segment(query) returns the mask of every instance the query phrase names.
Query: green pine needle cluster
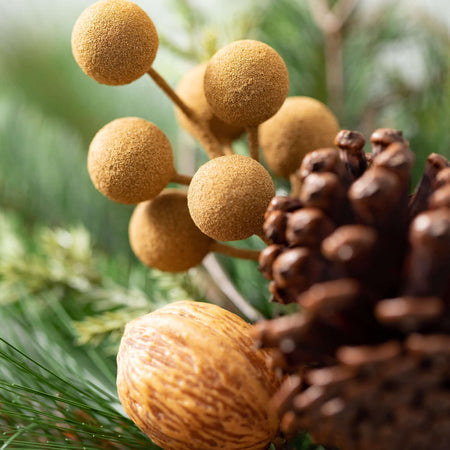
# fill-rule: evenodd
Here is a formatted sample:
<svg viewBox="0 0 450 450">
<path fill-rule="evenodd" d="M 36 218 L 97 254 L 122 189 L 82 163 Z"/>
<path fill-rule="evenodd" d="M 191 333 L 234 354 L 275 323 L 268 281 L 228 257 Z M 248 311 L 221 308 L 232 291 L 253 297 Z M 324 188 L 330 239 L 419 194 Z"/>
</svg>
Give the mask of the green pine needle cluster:
<svg viewBox="0 0 450 450">
<path fill-rule="evenodd" d="M 120 449 L 157 448 L 122 414 L 110 375 L 106 378 L 95 365 L 96 361 L 87 355 L 83 358 L 89 361 L 91 367 L 80 363 L 80 356 L 69 348 L 65 348 L 59 344 L 59 332 L 51 327 L 44 334 L 42 330 L 18 327 L 10 339 L 26 348 L 26 352 L 0 337 L 0 387 L 1 391 L 0 406 L 0 449 L 97 449 L 101 448 Z M 5 326 L 3 319 L 1 325 Z"/>
</svg>

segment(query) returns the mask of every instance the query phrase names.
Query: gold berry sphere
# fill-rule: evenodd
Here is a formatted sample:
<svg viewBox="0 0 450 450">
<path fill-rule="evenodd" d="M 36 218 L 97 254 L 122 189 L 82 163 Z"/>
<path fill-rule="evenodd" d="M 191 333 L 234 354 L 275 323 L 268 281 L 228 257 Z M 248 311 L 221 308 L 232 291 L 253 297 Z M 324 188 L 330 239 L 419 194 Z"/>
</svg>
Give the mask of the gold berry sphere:
<svg viewBox="0 0 450 450">
<path fill-rule="evenodd" d="M 212 57 L 207 66 L 204 78 L 204 89 L 207 100 L 215 114 L 224 121 L 237 126 L 248 127 L 256 126 L 268 119 L 281 107 L 288 93 L 289 87 L 289 78 L 286 65 L 280 55 L 272 48 L 266 44 L 255 40 L 240 40 L 232 43 L 221 49 Z"/>
<path fill-rule="evenodd" d="M 152 200 L 141 203 L 134 209 L 129 225 L 129 237 L 131 248 L 141 262 L 150 267 L 169 272 L 178 272 L 185 271 L 200 264 L 203 259 L 209 251 L 213 241 L 196 227 L 189 214 L 187 203 L 186 193 L 175 189 L 168 189 Z"/>
<path fill-rule="evenodd" d="M 260 450 L 267 447 L 278 431 L 278 418 L 269 401 L 279 383 L 273 372 L 267 366 L 267 353 L 255 350 L 249 332 L 251 326 L 234 314 L 215 305 L 181 300 L 127 323 L 121 342 L 117 359 L 117 385 L 119 398 L 127 414 L 150 439 L 166 450 Z"/>
<path fill-rule="evenodd" d="M 185 74 L 179 83 L 176 89 L 177 93 L 196 114 L 199 119 L 208 126 L 210 130 L 220 142 L 225 143 L 231 142 L 239 137 L 245 130 L 241 127 L 237 127 L 226 123 L 217 117 L 213 112 L 207 101 L 204 93 L 203 82 L 206 66 L 206 62 L 196 66 Z M 196 125 L 194 125 L 178 107 L 175 111 L 178 123 L 189 133 L 195 137 L 197 133 Z"/>
<path fill-rule="evenodd" d="M 300 96 L 287 98 L 283 105 L 277 113 L 259 127 L 259 136 L 265 162 L 273 173 L 282 177 L 287 178 L 298 169 L 305 154 L 319 148 L 334 146 L 334 139 L 339 130 L 337 118 L 322 102 L 309 97 Z"/>
<path fill-rule="evenodd" d="M 86 8 L 76 22 L 72 32 L 72 50 L 76 61 L 83 71 L 97 82 L 108 85 L 122 85 L 130 83 L 144 75 L 150 68 L 155 58 L 159 42 L 156 29 L 152 21 L 144 11 L 134 3 L 126 0 L 102 0 Z"/>
<path fill-rule="evenodd" d="M 217 157 L 201 166 L 193 177 L 188 190 L 188 205 L 191 216 L 196 225 L 207 235 L 214 239 L 221 241 L 231 241 L 245 239 L 254 234 L 261 235 L 265 211 L 270 201 L 275 194 L 274 184 L 267 170 L 260 164 L 250 157 L 239 155 Z"/>
<path fill-rule="evenodd" d="M 135 204 L 152 198 L 159 194 L 175 174 L 174 164 L 171 144 L 166 136 L 156 125 L 143 119 L 134 117 L 115 119 L 100 129 L 91 142 L 88 155 L 88 170 L 93 184 L 100 192 L 113 201 L 126 204 Z"/>
</svg>

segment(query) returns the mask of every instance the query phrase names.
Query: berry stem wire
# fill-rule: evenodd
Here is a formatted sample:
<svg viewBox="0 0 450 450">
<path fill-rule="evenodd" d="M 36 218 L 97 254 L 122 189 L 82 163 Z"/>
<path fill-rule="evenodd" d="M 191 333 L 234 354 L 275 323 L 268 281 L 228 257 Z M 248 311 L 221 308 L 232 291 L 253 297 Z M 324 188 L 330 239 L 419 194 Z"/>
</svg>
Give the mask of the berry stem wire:
<svg viewBox="0 0 450 450">
<path fill-rule="evenodd" d="M 180 174 L 176 172 L 174 176 L 172 177 L 171 181 L 175 183 L 189 186 L 190 183 L 192 179 L 192 176 Z"/>
<path fill-rule="evenodd" d="M 248 140 L 249 153 L 252 158 L 259 162 L 259 145 L 258 130 L 258 126 L 254 126 L 256 127 L 250 127 L 246 129 Z"/>
<path fill-rule="evenodd" d="M 206 124 L 199 119 L 196 114 L 178 95 L 159 73 L 155 69 L 150 68 L 147 73 L 171 100 L 186 116 L 193 124 L 196 128 L 198 138 L 204 148 L 210 159 L 225 155 L 224 152 L 219 142 L 210 131 Z"/>
<path fill-rule="evenodd" d="M 224 142 L 223 145 L 224 154 L 230 156 L 228 155 L 233 155 L 234 153 L 232 146 L 231 140 L 228 140 Z"/>
<path fill-rule="evenodd" d="M 256 250 L 244 249 L 228 245 L 221 242 L 215 241 L 211 247 L 211 252 L 218 252 L 232 257 L 257 261 L 259 257 L 260 252 Z"/>
<path fill-rule="evenodd" d="M 298 198 L 300 194 L 301 187 L 301 183 L 298 175 L 294 172 L 289 176 L 291 188 L 290 195 L 292 197 Z"/>
</svg>

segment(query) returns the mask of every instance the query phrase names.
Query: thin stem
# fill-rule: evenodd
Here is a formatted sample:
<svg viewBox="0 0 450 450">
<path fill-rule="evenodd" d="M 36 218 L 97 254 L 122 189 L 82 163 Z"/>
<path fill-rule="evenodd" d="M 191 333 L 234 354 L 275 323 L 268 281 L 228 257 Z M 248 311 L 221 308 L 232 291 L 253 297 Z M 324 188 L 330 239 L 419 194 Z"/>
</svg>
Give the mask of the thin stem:
<svg viewBox="0 0 450 450">
<path fill-rule="evenodd" d="M 253 322 L 255 322 L 264 319 L 263 315 L 249 304 L 247 300 L 237 290 L 220 264 L 212 253 L 210 253 L 203 259 L 203 265 L 207 271 L 221 290 L 246 318 Z"/>
<path fill-rule="evenodd" d="M 0 450 L 4 450 L 5 449 L 17 438 L 28 431 L 32 430 L 32 429 L 36 428 L 37 425 L 34 423 L 32 423 L 27 426 L 22 428 L 21 428 L 13 435 L 7 440 L 4 443 L 0 449 Z"/>
<path fill-rule="evenodd" d="M 257 261 L 259 257 L 260 252 L 256 250 L 244 249 L 236 247 L 231 246 L 221 242 L 215 241 L 211 247 L 211 252 L 218 252 L 232 257 Z"/>
<path fill-rule="evenodd" d="M 192 176 L 180 174 L 176 172 L 172 178 L 171 181 L 175 183 L 181 184 L 189 186 L 190 183 L 192 179 Z"/>
<path fill-rule="evenodd" d="M 234 153 L 234 151 L 232 147 L 232 143 L 231 140 L 226 140 L 228 141 L 223 142 L 223 148 L 225 155 L 233 155 Z"/>
<path fill-rule="evenodd" d="M 255 127 L 250 127 L 246 129 L 248 139 L 249 153 L 251 157 L 257 161 L 259 161 L 259 145 L 258 132 L 258 128 L 257 126 Z"/>
<path fill-rule="evenodd" d="M 194 110 L 191 109 L 178 95 L 165 80 L 161 75 L 152 68 L 147 72 L 154 81 L 172 101 L 186 116 L 192 123 L 195 127 L 197 132 L 196 135 L 210 158 L 220 157 L 224 155 L 223 150 L 218 140 L 211 132 L 206 124 L 198 118 Z"/>
<path fill-rule="evenodd" d="M 328 94 L 330 107 L 339 115 L 342 111 L 344 95 L 343 52 L 343 39 L 344 27 L 354 9 L 360 0 L 339 0 L 332 9 L 330 8 L 326 0 L 310 0 L 309 2 L 313 20 L 324 35 L 325 43 L 326 77 Z"/>
<path fill-rule="evenodd" d="M 293 197 L 298 198 L 300 194 L 301 188 L 301 182 L 299 177 L 295 172 L 289 175 L 291 187 L 290 197 Z"/>
</svg>

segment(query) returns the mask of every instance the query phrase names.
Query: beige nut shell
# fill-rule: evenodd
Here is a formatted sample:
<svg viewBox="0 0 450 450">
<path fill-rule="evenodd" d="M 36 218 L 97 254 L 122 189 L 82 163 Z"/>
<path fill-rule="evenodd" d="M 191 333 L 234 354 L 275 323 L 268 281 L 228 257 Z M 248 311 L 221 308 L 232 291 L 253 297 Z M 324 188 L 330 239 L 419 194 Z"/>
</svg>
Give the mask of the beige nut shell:
<svg viewBox="0 0 450 450">
<path fill-rule="evenodd" d="M 203 86 L 203 80 L 205 71 L 207 64 L 203 63 L 196 66 L 186 73 L 180 81 L 177 87 L 176 92 L 195 113 L 200 120 L 208 126 L 210 130 L 220 142 L 225 143 L 231 142 L 239 137 L 245 130 L 241 127 L 237 127 L 226 123 L 220 119 L 214 114 L 205 97 Z M 179 108 L 175 108 L 176 118 L 178 122 L 187 132 L 196 137 L 198 133 L 197 126 L 193 124 Z"/>
<path fill-rule="evenodd" d="M 207 66 L 204 78 L 204 89 L 207 100 L 215 114 L 224 121 L 237 126 L 250 127 L 256 126 L 271 117 L 282 105 L 289 91 L 289 78 L 287 68 L 282 58 L 273 48 L 262 42 L 251 40 L 242 40 L 233 42 L 220 50 L 212 57 Z"/>
<path fill-rule="evenodd" d="M 134 3 L 126 0 L 102 0 L 86 8 L 76 22 L 72 32 L 72 51 L 77 63 L 86 74 L 100 83 L 108 85 L 122 85 L 130 83 L 139 78 L 149 70 L 155 58 L 159 42 L 156 29 L 152 21 L 144 11 Z"/>
<path fill-rule="evenodd" d="M 253 349 L 253 342 L 249 335 L 250 325 L 235 315 L 215 305 L 188 301 L 170 304 L 156 311 L 134 320 L 127 325 L 119 347 L 117 383 L 119 398 L 126 412 L 142 431 L 165 450 L 245 450 L 260 450 L 265 449 L 278 431 L 278 418 L 269 401 L 278 385 L 278 381 L 267 365 L 267 353 Z"/>
<path fill-rule="evenodd" d="M 191 216 L 196 225 L 207 235 L 214 239 L 221 241 L 231 241 L 245 239 L 254 234 L 261 235 L 265 211 L 270 201 L 275 194 L 274 184 L 267 170 L 260 164 L 250 157 L 239 155 L 231 155 L 216 158 L 201 166 L 193 177 L 188 190 L 188 205 Z"/>
<path fill-rule="evenodd" d="M 88 156 L 88 170 L 94 186 L 102 193 L 113 201 L 126 204 L 135 204 L 152 198 L 159 194 L 174 176 L 175 171 L 171 144 L 166 136 L 155 124 L 136 117 L 128 117 L 114 120 L 98 131 L 90 145 Z"/>
<path fill-rule="evenodd" d="M 259 136 L 265 162 L 271 171 L 277 175 L 287 178 L 298 169 L 305 154 L 316 149 L 334 146 L 334 139 L 339 130 L 338 122 L 335 116 L 322 102 L 309 97 L 299 96 L 287 98 L 283 105 L 277 113 L 259 127 Z"/>
<path fill-rule="evenodd" d="M 209 251 L 213 241 L 197 228 L 189 215 L 186 193 L 175 189 L 167 189 L 151 201 L 143 202 L 136 207 L 132 215 L 129 226 L 129 237 L 131 248 L 140 261 L 147 266 L 161 270 L 175 273 L 185 271 L 200 264 L 203 259 Z"/>
</svg>

